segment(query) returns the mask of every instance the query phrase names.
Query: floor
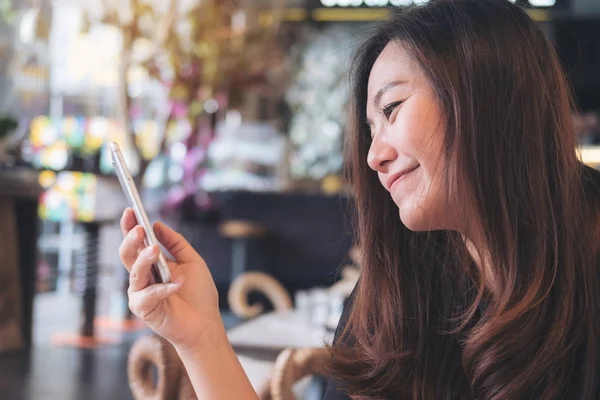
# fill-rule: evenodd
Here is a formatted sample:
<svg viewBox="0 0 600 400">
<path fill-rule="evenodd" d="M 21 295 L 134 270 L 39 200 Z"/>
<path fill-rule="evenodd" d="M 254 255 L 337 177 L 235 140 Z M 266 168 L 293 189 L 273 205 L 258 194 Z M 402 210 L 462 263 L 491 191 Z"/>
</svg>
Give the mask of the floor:
<svg viewBox="0 0 600 400">
<path fill-rule="evenodd" d="M 83 400 L 122 400 L 132 399 L 127 380 L 127 356 L 131 345 L 136 338 L 150 332 L 144 329 L 128 333 L 122 333 L 105 329 L 96 330 L 100 336 L 109 337 L 116 342 L 93 350 L 84 350 L 54 345 L 51 339 L 58 333 L 76 333 L 80 322 L 79 315 L 80 302 L 79 297 L 63 289 L 58 293 L 39 294 L 35 301 L 34 332 L 34 346 L 30 351 L 13 354 L 0 354 L 0 399 L 5 400 Z M 115 316 L 125 311 L 123 297 L 117 292 L 105 289 L 98 302 L 98 314 Z M 234 317 L 225 315 L 224 320 L 227 327 L 231 327 L 237 323 Z"/>
<path fill-rule="evenodd" d="M 27 399 L 27 400 L 48 399 L 76 400 L 83 399 L 95 400 L 106 399 L 132 399 L 127 382 L 126 361 L 129 344 L 123 344 L 98 350 L 80 350 L 65 348 L 39 347 L 27 354 L 19 354 L 0 357 L 0 398 L 8 400 Z"/>
<path fill-rule="evenodd" d="M 35 302 L 34 329 L 34 346 L 30 351 L 9 355 L 0 355 L 0 398 L 9 400 L 70 399 L 131 399 L 127 382 L 126 363 L 129 348 L 136 336 L 145 334 L 144 330 L 124 335 L 105 332 L 99 332 L 103 335 L 112 335 L 118 343 L 93 350 L 82 350 L 54 345 L 50 342 L 54 334 L 76 333 L 78 329 L 80 300 L 77 296 L 67 293 L 46 293 L 37 295 Z M 103 311 L 107 307 L 98 307 Z"/>
</svg>

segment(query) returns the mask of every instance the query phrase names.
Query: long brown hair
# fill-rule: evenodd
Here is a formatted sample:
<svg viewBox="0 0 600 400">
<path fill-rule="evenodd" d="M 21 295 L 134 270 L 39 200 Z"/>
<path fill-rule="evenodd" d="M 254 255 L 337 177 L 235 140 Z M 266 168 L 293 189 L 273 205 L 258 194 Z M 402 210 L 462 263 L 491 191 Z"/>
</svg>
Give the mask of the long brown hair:
<svg viewBox="0 0 600 400">
<path fill-rule="evenodd" d="M 576 156 L 569 88 L 553 47 L 525 11 L 506 0 L 438 0 L 427 5 L 392 11 L 392 17 L 376 26 L 357 51 L 352 72 L 352 98 L 347 158 L 356 201 L 358 241 L 363 251 L 363 270 L 345 329 L 340 333 L 332 351 L 331 375 L 345 382 L 345 389 L 356 399 L 566 399 L 592 399 L 599 396 L 600 283 L 598 276 L 598 192 L 589 197 L 585 182 L 585 169 Z M 471 193 L 468 214 L 476 217 L 481 233 L 480 239 L 492 267 L 497 291 L 492 295 L 486 292 L 484 279 L 471 259 L 461 235 L 451 231 L 411 232 L 399 220 L 397 208 L 366 162 L 371 140 L 366 120 L 367 83 L 373 64 L 386 45 L 393 41 L 401 43 L 422 68 L 438 98 L 445 117 L 445 152 L 449 163 L 446 174 L 449 196 Z"/>
</svg>

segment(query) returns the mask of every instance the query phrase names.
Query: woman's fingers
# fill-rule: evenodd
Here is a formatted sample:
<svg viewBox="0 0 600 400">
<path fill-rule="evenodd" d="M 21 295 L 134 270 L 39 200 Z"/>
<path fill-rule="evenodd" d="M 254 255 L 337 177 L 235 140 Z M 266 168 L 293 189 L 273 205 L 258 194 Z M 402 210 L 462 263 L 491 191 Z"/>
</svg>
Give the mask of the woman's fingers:
<svg viewBox="0 0 600 400">
<path fill-rule="evenodd" d="M 182 275 L 175 282 L 166 284 L 157 284 L 149 286 L 142 290 L 129 293 L 129 307 L 134 314 L 146 322 L 152 322 L 154 318 L 153 314 L 156 310 L 162 301 L 166 300 L 170 296 L 178 291 L 181 287 L 184 280 Z"/>
<path fill-rule="evenodd" d="M 119 250 L 121 260 L 129 271 L 141 249 L 143 249 L 143 239 L 145 234 L 142 228 L 138 227 L 134 211 L 130 208 L 126 208 L 122 215 L 120 222 L 120 226 L 124 239 Z M 135 249 L 135 253 L 130 250 L 130 244 L 125 242 L 132 240 L 140 243 Z M 132 234 L 133 230 L 137 230 L 136 234 Z M 141 242 L 138 235 L 142 235 Z"/>
<path fill-rule="evenodd" d="M 142 290 L 152 283 L 151 280 L 151 270 L 153 263 L 158 259 L 158 250 L 157 246 L 152 246 L 145 249 L 140 253 L 132 267 L 130 272 L 129 287 L 128 292 L 136 292 Z"/>
<path fill-rule="evenodd" d="M 145 236 L 145 232 L 141 226 L 136 226 L 128 232 L 124 238 L 120 246 L 119 251 L 119 255 L 122 262 L 129 271 L 133 265 L 138 257 L 138 252 L 140 248 L 143 244 Z"/>
<path fill-rule="evenodd" d="M 130 208 L 126 208 L 122 215 L 120 222 L 120 225 L 123 236 L 125 237 L 129 232 L 132 229 L 137 225 L 137 219 L 136 219 L 134 211 Z"/>
<path fill-rule="evenodd" d="M 182 235 L 173 230 L 163 223 L 158 222 L 154 224 L 154 230 L 157 238 L 162 244 L 176 260 L 177 262 L 182 263 L 197 261 L 201 259 L 199 255 Z"/>
</svg>

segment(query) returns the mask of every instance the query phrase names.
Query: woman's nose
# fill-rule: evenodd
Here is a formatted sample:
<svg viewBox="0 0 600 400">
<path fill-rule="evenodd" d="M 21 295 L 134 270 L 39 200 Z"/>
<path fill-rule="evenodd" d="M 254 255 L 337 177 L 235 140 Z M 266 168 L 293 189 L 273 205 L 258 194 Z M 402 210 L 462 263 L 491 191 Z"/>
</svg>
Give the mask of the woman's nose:
<svg viewBox="0 0 600 400">
<path fill-rule="evenodd" d="M 367 162 L 370 168 L 378 172 L 383 173 L 387 172 L 387 166 L 390 162 L 394 161 L 397 157 L 397 153 L 394 147 L 390 145 L 387 141 L 379 139 L 376 135 L 372 142 L 367 158 Z"/>
</svg>

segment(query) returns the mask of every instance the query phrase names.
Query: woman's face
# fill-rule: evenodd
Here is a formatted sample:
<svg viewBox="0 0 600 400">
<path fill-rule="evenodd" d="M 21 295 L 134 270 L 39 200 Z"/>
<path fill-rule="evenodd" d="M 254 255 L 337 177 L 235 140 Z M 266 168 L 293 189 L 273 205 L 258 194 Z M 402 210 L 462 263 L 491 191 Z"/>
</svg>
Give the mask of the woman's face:
<svg viewBox="0 0 600 400">
<path fill-rule="evenodd" d="M 460 221 L 459 208 L 445 203 L 445 171 L 447 166 L 443 143 L 444 138 L 443 115 L 437 97 L 420 68 L 400 43 L 390 42 L 376 60 L 370 75 L 368 85 L 367 116 L 372 138 L 372 142 L 368 155 L 368 165 L 377 172 L 380 182 L 389 192 L 393 200 L 398 207 L 401 220 L 406 227 L 414 231 L 437 230 L 445 229 L 458 230 L 457 222 Z"/>
</svg>

